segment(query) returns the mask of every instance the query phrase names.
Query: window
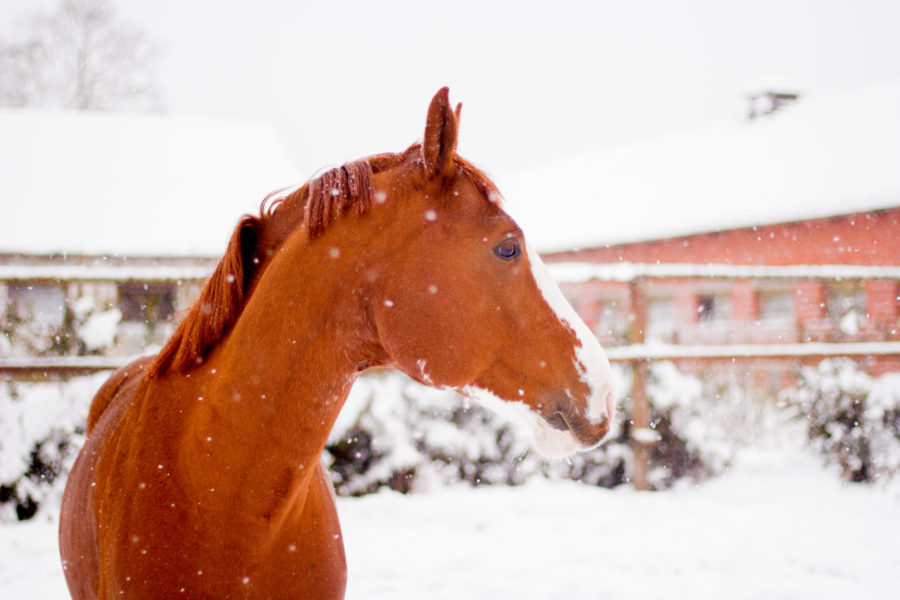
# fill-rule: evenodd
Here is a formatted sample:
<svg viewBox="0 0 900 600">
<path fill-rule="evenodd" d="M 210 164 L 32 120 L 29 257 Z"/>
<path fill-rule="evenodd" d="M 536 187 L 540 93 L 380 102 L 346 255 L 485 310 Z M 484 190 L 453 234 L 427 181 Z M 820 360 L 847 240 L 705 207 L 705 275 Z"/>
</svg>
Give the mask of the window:
<svg viewBox="0 0 900 600">
<path fill-rule="evenodd" d="M 759 319 L 762 321 L 792 321 L 795 317 L 795 306 L 794 295 L 788 290 L 764 290 L 759 293 Z"/>
<path fill-rule="evenodd" d="M 866 301 L 865 292 L 862 282 L 838 282 L 828 285 L 826 290 L 827 316 L 834 326 L 840 333 L 851 337 L 857 335 L 865 320 L 866 314 Z"/>
<path fill-rule="evenodd" d="M 613 299 L 609 299 L 599 301 L 599 312 L 595 329 L 595 334 L 602 340 L 607 343 L 627 343 L 628 339 L 629 320 L 626 314 L 621 300 Z"/>
<path fill-rule="evenodd" d="M 647 323 L 646 328 L 645 337 L 647 341 L 659 341 L 669 343 L 675 343 L 676 320 L 675 316 L 676 312 L 674 298 L 666 296 L 648 298 L 646 312 Z"/>
<path fill-rule="evenodd" d="M 173 285 L 161 284 L 150 284 L 131 283 L 121 285 L 119 289 L 119 304 L 123 314 L 123 321 L 139 322 L 151 324 L 164 321 L 174 313 L 175 299 L 175 291 Z"/>
<path fill-rule="evenodd" d="M 71 350 L 72 338 L 69 334 L 69 322 L 65 296 L 61 286 L 53 284 L 36 284 L 24 283 L 10 283 L 7 289 L 7 307 L 5 319 L 0 319 L 3 329 L 11 344 L 8 350 L 12 356 L 40 356 L 66 354 Z"/>
<path fill-rule="evenodd" d="M 697 305 L 698 321 L 701 323 L 725 322 L 731 319 L 731 299 L 726 295 L 698 295 Z"/>
<path fill-rule="evenodd" d="M 8 296 L 9 300 L 8 309 L 9 316 L 13 319 L 36 324 L 47 327 L 56 327 L 63 324 L 66 310 L 64 293 L 60 286 L 51 284 L 11 284 L 8 289 Z"/>
<path fill-rule="evenodd" d="M 649 300 L 647 307 L 647 318 L 648 324 L 657 324 L 661 325 L 666 324 L 674 324 L 675 318 L 675 306 L 673 298 L 653 298 Z"/>
</svg>

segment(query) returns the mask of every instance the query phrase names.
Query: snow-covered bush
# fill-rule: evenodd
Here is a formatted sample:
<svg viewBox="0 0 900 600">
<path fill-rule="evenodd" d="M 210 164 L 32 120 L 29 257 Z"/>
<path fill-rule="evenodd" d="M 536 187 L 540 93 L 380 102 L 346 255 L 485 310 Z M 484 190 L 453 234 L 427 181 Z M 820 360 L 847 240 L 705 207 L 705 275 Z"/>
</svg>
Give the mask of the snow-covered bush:
<svg viewBox="0 0 900 600">
<path fill-rule="evenodd" d="M 57 310 L 42 312 L 37 308 L 30 309 L 10 305 L 5 315 L 0 316 L 0 356 L 13 355 L 38 357 L 100 354 L 114 344 L 118 326 L 122 318 L 120 309 L 104 307 L 93 297 L 86 295 L 70 301 L 60 296 Z"/>
<path fill-rule="evenodd" d="M 890 373 L 874 378 L 863 372 L 850 359 L 830 359 L 822 362 L 816 367 L 806 367 L 801 370 L 800 380 L 796 386 L 782 393 L 782 400 L 791 406 L 796 416 L 806 421 L 809 442 L 831 464 L 837 464 L 846 480 L 854 482 L 871 482 L 883 477 L 890 478 L 900 470 L 900 374 Z"/>
<path fill-rule="evenodd" d="M 453 392 L 425 387 L 397 373 L 382 373 L 361 378 L 355 385 L 331 434 L 325 457 L 338 493 L 344 495 L 362 495 L 386 486 L 404 492 L 467 480 L 475 485 L 493 483 L 520 484 L 527 476 L 527 466 L 522 464 L 528 452 L 528 438 L 500 418 L 482 408 L 473 406 Z"/>
<path fill-rule="evenodd" d="M 534 476 L 575 479 L 589 485 L 612 487 L 628 483 L 633 463 L 633 427 L 629 421 L 631 370 L 623 365 L 612 366 L 621 398 L 617 419 L 605 445 L 565 460 L 549 461 L 532 452 L 529 434 L 502 418 L 450 391 L 427 388 L 394 371 L 364 376 L 355 385 L 332 432 L 324 456 L 339 495 L 361 495 L 387 487 L 407 493 L 462 482 L 472 485 L 517 485 Z M 84 421 L 93 395 L 109 374 L 100 374 L 63 383 L 23 384 L 4 383 L 0 388 L 0 519 L 28 518 L 45 499 L 58 506 L 64 477 L 83 442 Z M 652 450 L 651 484 L 659 490 L 686 476 L 698 481 L 717 472 L 727 465 L 744 425 L 731 423 L 735 414 L 746 412 L 747 402 L 737 388 L 709 379 L 683 375 L 672 364 L 660 363 L 651 367 L 647 387 L 652 405 L 650 429 L 658 439 Z"/>
<path fill-rule="evenodd" d="M 664 362 L 651 365 L 646 388 L 651 404 L 650 426 L 657 434 L 658 442 L 652 447 L 649 480 L 655 489 L 668 487 L 681 477 L 690 477 L 695 480 L 702 480 L 721 469 L 728 459 L 717 445 L 724 437 L 719 425 L 708 421 L 704 412 L 706 401 L 703 382 L 698 378 L 681 373 L 673 363 Z M 726 446 L 722 449 L 727 453 L 730 449 Z"/>
<path fill-rule="evenodd" d="M 95 299 L 90 296 L 83 296 L 72 304 L 72 312 L 74 319 L 73 329 L 77 336 L 79 347 L 79 353 L 94 353 L 99 352 L 113 345 L 115 339 L 117 327 L 122 319 L 121 309 L 115 308 L 104 310 L 97 308 Z"/>
<path fill-rule="evenodd" d="M 332 433 L 325 454 L 339 495 L 361 495 L 385 486 L 403 492 L 457 482 L 474 484 L 519 484 L 537 473 L 554 479 L 569 478 L 588 484 L 611 488 L 629 482 L 633 461 L 630 388 L 631 369 L 617 365 L 612 368 L 621 397 L 619 414 L 606 443 L 597 449 L 561 461 L 548 461 L 530 450 L 529 435 L 484 408 L 474 406 L 453 392 L 429 389 L 393 372 L 369 376 L 358 381 Z M 720 423 L 708 422 L 709 414 L 726 412 L 717 406 L 725 402 L 721 393 L 708 400 L 709 386 L 694 377 L 682 374 L 670 363 L 658 363 L 651 368 L 648 392 L 653 406 L 650 425 L 658 440 L 652 451 L 651 484 L 661 490 L 683 477 L 701 480 L 722 470 L 731 459 L 735 437 Z M 725 395 L 730 399 L 741 394 L 730 389 Z"/>
<path fill-rule="evenodd" d="M 94 376 L 77 378 L 63 383 L 0 383 L 0 521 L 30 518 L 42 503 L 49 499 L 51 505 L 58 505 L 62 493 L 64 477 L 83 443 L 84 425 L 91 399 L 108 374 L 99 374 Z"/>
</svg>

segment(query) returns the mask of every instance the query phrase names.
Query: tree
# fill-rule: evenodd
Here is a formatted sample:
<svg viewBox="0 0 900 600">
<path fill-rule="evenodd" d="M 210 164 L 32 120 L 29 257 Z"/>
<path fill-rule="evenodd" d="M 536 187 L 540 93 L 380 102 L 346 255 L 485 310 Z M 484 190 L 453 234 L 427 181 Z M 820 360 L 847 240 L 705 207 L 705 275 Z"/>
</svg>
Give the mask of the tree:
<svg viewBox="0 0 900 600">
<path fill-rule="evenodd" d="M 61 0 L 55 12 L 48 15 L 34 15 L 27 38 L 17 43 L 0 45 L 0 106 L 22 107 L 27 106 L 50 107 L 84 110 L 107 110 L 121 108 L 160 109 L 154 70 L 156 47 L 143 32 L 120 21 L 110 0 Z"/>
</svg>

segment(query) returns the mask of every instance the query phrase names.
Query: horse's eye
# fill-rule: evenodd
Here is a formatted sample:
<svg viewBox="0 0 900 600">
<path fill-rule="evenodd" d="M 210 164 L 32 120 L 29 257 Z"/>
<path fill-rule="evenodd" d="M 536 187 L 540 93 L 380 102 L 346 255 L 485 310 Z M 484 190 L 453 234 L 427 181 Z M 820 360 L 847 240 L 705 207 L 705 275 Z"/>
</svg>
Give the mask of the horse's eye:
<svg viewBox="0 0 900 600">
<path fill-rule="evenodd" d="M 513 239 L 506 240 L 495 247 L 493 251 L 498 257 L 504 260 L 512 260 L 521 256 L 521 249 L 517 241 Z"/>
</svg>

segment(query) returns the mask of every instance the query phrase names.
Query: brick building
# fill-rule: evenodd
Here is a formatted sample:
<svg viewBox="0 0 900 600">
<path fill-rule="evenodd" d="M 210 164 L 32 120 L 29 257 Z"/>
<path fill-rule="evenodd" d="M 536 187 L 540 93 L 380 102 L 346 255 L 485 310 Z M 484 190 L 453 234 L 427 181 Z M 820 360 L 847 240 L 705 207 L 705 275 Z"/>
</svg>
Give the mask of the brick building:
<svg viewBox="0 0 900 600">
<path fill-rule="evenodd" d="M 900 168 L 900 85 L 887 85 L 828 98 L 800 98 L 753 118 L 580 157 L 526 174 L 512 189 L 522 201 L 526 229 L 540 232 L 535 239 L 568 297 L 615 359 L 671 358 L 690 371 L 737 362 L 741 373 L 769 373 L 775 385 L 800 361 L 814 362 L 830 355 L 850 355 L 875 373 L 900 369 Z M 553 198 L 553 211 L 546 210 L 547 198 Z"/>
<path fill-rule="evenodd" d="M 685 236 L 550 254 L 546 257 L 563 283 L 564 291 L 604 345 L 614 347 L 636 342 L 631 326 L 637 313 L 636 292 L 643 295 L 644 324 L 641 343 L 695 346 L 752 344 L 773 346 L 806 343 L 833 344 L 866 343 L 876 351 L 875 343 L 900 341 L 900 207 L 869 212 Z M 892 346 L 885 346 L 865 359 L 873 371 L 900 370 L 900 362 Z"/>
</svg>

